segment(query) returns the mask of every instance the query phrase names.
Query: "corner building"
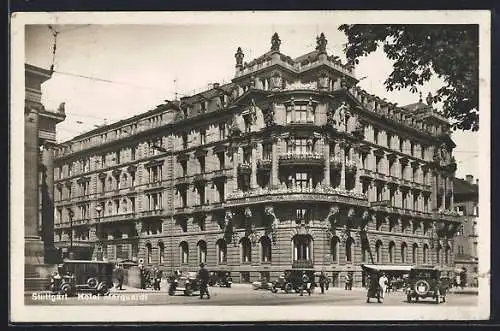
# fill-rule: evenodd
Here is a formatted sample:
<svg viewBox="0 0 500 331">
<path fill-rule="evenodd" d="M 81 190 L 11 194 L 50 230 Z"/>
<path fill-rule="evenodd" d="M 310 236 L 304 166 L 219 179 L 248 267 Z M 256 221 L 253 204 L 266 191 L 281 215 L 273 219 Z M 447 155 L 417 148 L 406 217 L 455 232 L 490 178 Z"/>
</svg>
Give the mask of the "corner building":
<svg viewBox="0 0 500 331">
<path fill-rule="evenodd" d="M 236 53 L 236 73 L 230 84 L 213 84 L 213 89 L 176 101 L 169 101 L 145 113 L 89 132 L 60 145 L 56 171 L 56 207 L 55 242 L 64 250 L 71 244 L 76 256 L 94 258 L 100 254 L 110 260 L 121 258 L 143 259 L 146 265 L 159 264 L 162 269 L 197 270 L 199 262 L 205 262 L 210 269 L 229 269 L 236 281 L 249 282 L 262 277 L 275 277 L 286 269 L 304 267 L 326 270 L 338 287 L 345 272 L 353 274 L 355 286 L 363 283 L 361 264 L 409 264 L 428 263 L 453 266 L 453 240 L 461 221 L 454 210 L 453 181 L 456 164 L 452 156 L 454 144 L 449 135 L 449 124 L 431 105 L 420 102 L 402 108 L 358 89 L 354 70 L 326 52 L 327 41 L 324 35 L 318 36 L 316 50 L 294 59 L 281 53 L 279 35 L 273 34 L 270 51 L 247 63 L 240 47 Z"/>
</svg>

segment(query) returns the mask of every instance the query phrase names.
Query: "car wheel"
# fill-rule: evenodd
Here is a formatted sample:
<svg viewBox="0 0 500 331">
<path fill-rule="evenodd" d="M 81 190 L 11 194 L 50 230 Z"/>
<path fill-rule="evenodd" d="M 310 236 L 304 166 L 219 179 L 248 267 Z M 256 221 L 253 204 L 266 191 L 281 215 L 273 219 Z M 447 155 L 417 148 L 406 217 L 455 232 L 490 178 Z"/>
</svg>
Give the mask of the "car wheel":
<svg viewBox="0 0 500 331">
<path fill-rule="evenodd" d="M 410 299 L 412 299 L 410 295 L 408 295 L 407 298 L 407 302 L 410 303 L 413 301 Z"/>
<path fill-rule="evenodd" d="M 187 296 L 191 296 L 193 292 L 191 289 L 187 289 L 184 291 L 184 295 Z"/>
<path fill-rule="evenodd" d="M 230 288 L 231 286 L 231 284 L 227 284 L 227 287 Z"/>
<path fill-rule="evenodd" d="M 91 288 L 96 288 L 98 284 L 97 279 L 92 277 L 87 280 L 87 285 Z"/>
<path fill-rule="evenodd" d="M 99 289 L 99 294 L 103 296 L 105 296 L 109 295 L 110 291 L 108 286 L 106 285 L 108 284 L 102 284 Z"/>
<path fill-rule="evenodd" d="M 72 291 L 71 286 L 70 284 L 63 284 L 61 287 L 61 293 L 64 295 L 70 296 Z"/>
<path fill-rule="evenodd" d="M 419 296 L 415 297 L 415 301 L 418 302 L 419 301 L 419 297 L 417 297 Z"/>
<path fill-rule="evenodd" d="M 285 291 L 286 293 L 290 293 L 293 289 L 293 287 L 291 283 L 286 283 L 285 286 Z"/>
</svg>

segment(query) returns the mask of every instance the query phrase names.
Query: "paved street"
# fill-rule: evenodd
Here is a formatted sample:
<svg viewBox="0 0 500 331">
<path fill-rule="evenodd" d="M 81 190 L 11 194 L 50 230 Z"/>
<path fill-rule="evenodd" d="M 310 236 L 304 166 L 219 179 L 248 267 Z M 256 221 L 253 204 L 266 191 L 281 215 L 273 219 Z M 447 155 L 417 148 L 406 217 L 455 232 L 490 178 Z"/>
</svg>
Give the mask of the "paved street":
<svg viewBox="0 0 500 331">
<path fill-rule="evenodd" d="M 121 291 L 113 291 L 111 297 L 96 297 L 84 296 L 52 300 L 38 293 L 25 295 L 25 304 L 48 305 L 213 305 L 234 306 L 238 305 L 253 306 L 278 305 L 317 305 L 340 306 L 375 305 L 383 305 L 372 299 L 370 304 L 366 303 L 366 292 L 362 289 L 354 289 L 348 292 L 341 289 L 331 289 L 322 295 L 318 288 L 310 297 L 306 294 L 302 297 L 297 294 L 287 294 L 280 292 L 275 294 L 265 290 L 254 290 L 248 285 L 235 284 L 232 288 L 210 287 L 211 299 L 201 299 L 197 296 L 186 297 L 180 292 L 174 296 L 169 296 L 166 291 L 166 287 L 160 292 L 127 288 Z M 477 295 L 469 294 L 458 294 L 450 293 L 447 297 L 447 302 L 439 306 L 477 306 Z M 406 301 L 406 297 L 401 291 L 387 294 L 384 305 L 398 306 L 409 305 Z M 435 305 L 432 299 L 428 299 L 410 305 Z"/>
</svg>

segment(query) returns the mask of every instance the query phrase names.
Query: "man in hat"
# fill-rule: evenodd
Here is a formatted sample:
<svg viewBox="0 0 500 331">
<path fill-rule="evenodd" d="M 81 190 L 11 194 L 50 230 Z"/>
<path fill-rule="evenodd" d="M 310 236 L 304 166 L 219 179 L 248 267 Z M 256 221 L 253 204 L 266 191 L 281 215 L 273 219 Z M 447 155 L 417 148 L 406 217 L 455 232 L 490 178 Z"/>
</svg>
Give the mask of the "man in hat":
<svg viewBox="0 0 500 331">
<path fill-rule="evenodd" d="M 115 272 L 117 283 L 116 288 L 120 290 L 122 290 L 123 283 L 124 279 L 124 271 L 121 265 L 117 263 L 116 267 Z"/>
<path fill-rule="evenodd" d="M 325 271 L 321 271 L 321 273 L 319 277 L 319 282 L 321 290 L 321 293 L 324 294 L 325 287 L 328 282 L 328 280 L 324 272 Z"/>
<path fill-rule="evenodd" d="M 306 272 L 307 271 L 303 271 L 302 279 L 302 286 L 300 292 L 300 296 L 303 296 L 303 292 L 304 290 L 308 293 L 309 297 L 311 294 L 311 290 L 310 285 L 311 287 L 310 279 Z"/>
<path fill-rule="evenodd" d="M 204 263 L 200 263 L 200 269 L 198 273 L 198 277 L 200 284 L 200 299 L 203 299 L 204 294 L 208 295 L 207 296 L 207 299 L 210 299 L 210 295 L 208 291 L 208 284 L 209 278 L 210 276 L 208 271 L 205 267 Z"/>
</svg>

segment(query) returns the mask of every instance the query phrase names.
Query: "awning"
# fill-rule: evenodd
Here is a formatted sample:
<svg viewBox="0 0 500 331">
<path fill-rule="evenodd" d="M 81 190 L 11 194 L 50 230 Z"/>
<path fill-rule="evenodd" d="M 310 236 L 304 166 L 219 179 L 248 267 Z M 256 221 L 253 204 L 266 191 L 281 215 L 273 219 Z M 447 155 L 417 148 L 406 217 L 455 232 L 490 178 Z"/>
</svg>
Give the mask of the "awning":
<svg viewBox="0 0 500 331">
<path fill-rule="evenodd" d="M 362 267 L 364 268 L 381 271 L 404 271 L 408 272 L 411 270 L 412 266 L 406 265 L 373 265 L 363 264 Z"/>
</svg>

